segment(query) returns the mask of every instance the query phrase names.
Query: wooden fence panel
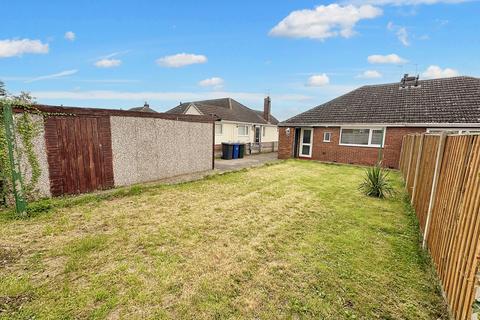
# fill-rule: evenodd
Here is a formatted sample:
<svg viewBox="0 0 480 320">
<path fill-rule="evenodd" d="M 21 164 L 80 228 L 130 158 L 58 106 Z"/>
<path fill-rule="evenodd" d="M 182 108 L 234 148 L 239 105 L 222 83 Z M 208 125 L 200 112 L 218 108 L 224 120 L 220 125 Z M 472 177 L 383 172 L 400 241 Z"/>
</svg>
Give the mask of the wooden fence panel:
<svg viewBox="0 0 480 320">
<path fill-rule="evenodd" d="M 412 193 L 416 171 L 418 156 L 421 139 L 421 135 L 416 134 L 414 135 L 413 136 L 413 141 L 410 143 L 412 144 L 409 162 L 409 167 L 406 182 L 407 188 L 407 192 L 411 195 L 413 194 Z"/>
<path fill-rule="evenodd" d="M 53 116 L 46 119 L 45 126 L 45 135 L 51 186 L 51 192 L 53 196 L 90 192 L 96 190 L 114 187 L 110 123 L 109 116 L 88 117 L 90 116 L 76 115 L 78 116 Z"/>
<path fill-rule="evenodd" d="M 405 166 L 406 160 L 406 156 L 409 151 L 409 142 L 410 136 L 404 136 L 402 140 L 402 145 L 399 160 L 399 168 L 401 172 L 403 177 L 405 178 L 404 173 L 405 175 L 406 170 Z"/>
<path fill-rule="evenodd" d="M 478 270 L 480 255 L 480 135 L 450 135 L 446 137 L 444 149 L 439 148 L 440 136 L 425 135 L 421 148 L 414 135 L 405 137 L 401 158 L 401 168 L 407 186 L 412 183 L 412 170 L 411 163 L 414 162 L 415 148 L 421 149 L 420 156 L 415 159 L 419 160 L 417 177 L 413 179 L 415 186 L 412 203 L 417 215 L 422 233 L 426 233 L 426 243 L 433 260 L 452 314 L 457 319 L 470 319 L 472 314 L 472 305 L 474 298 L 476 274 Z M 437 188 L 433 184 L 437 157 L 441 160 Z M 436 195 L 432 199 L 432 208 L 429 220 L 427 216 L 432 189 Z M 440 156 L 436 150 L 444 150 Z M 408 169 L 407 161 L 411 162 Z M 408 146 L 413 146 L 410 152 Z"/>
<path fill-rule="evenodd" d="M 437 153 L 440 140 L 440 136 L 436 135 L 425 135 L 423 139 L 422 150 L 420 157 L 420 161 L 417 174 L 417 179 L 413 196 L 414 196 L 413 204 L 422 232 L 425 232 L 425 226 L 430 198 L 433 181 L 433 177 L 435 169 Z"/>
</svg>

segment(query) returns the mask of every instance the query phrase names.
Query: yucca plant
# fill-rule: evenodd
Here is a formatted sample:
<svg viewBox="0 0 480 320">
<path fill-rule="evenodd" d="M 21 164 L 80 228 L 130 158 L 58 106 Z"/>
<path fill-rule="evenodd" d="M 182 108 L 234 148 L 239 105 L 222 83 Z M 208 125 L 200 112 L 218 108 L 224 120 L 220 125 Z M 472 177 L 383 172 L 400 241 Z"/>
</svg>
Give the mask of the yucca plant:
<svg viewBox="0 0 480 320">
<path fill-rule="evenodd" d="M 365 175 L 364 180 L 360 185 L 360 190 L 368 196 L 380 198 L 384 198 L 387 196 L 392 194 L 393 190 L 390 180 L 388 177 L 389 173 L 387 170 L 383 169 L 380 162 L 375 165 L 376 166 L 371 167 L 366 170 L 366 177 Z"/>
</svg>

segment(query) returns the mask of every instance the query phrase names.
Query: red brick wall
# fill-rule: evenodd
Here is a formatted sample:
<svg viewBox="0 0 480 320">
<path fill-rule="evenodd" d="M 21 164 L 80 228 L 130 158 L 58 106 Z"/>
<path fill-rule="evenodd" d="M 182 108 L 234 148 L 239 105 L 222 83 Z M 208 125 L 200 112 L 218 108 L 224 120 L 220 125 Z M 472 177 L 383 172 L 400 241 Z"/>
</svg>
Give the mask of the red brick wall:
<svg viewBox="0 0 480 320">
<path fill-rule="evenodd" d="M 379 148 L 369 147 L 343 146 L 339 145 L 340 133 L 340 127 L 335 127 L 325 128 L 322 127 L 318 128 L 314 128 L 313 141 L 312 159 L 322 161 L 369 165 L 375 164 L 378 159 L 378 152 Z M 403 136 L 410 133 L 425 132 L 425 128 L 389 127 L 386 132 L 385 144 L 383 154 L 383 164 L 388 167 L 394 168 L 398 168 L 398 164 Z M 279 148 L 278 159 L 284 159 L 292 157 L 292 153 L 294 134 L 294 128 L 290 128 L 290 136 L 285 135 L 285 127 L 281 127 L 279 131 Z M 331 142 L 323 142 L 323 136 L 324 132 L 331 132 Z"/>
<path fill-rule="evenodd" d="M 279 127 L 279 133 L 278 154 L 278 158 L 281 159 L 287 159 L 291 157 L 293 157 L 293 152 L 292 152 L 294 139 L 295 129 L 296 128 L 289 128 L 290 130 L 289 134 L 287 134 L 287 128 L 285 127 Z"/>
</svg>

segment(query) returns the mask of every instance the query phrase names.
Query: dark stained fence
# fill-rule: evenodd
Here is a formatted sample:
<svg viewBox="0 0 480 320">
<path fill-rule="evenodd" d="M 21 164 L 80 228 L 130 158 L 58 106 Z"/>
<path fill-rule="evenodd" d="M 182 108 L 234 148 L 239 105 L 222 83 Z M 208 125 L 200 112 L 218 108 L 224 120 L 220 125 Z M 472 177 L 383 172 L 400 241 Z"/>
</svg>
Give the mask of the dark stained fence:
<svg viewBox="0 0 480 320">
<path fill-rule="evenodd" d="M 472 315 L 472 308 L 475 298 L 477 275 L 480 259 L 480 135 L 435 135 L 424 134 L 404 136 L 400 163 L 400 167 L 419 221 L 420 227 L 423 237 L 424 246 L 428 248 L 433 260 L 452 314 L 455 319 L 470 319 Z M 414 162 L 416 167 L 411 167 Z"/>
<path fill-rule="evenodd" d="M 110 188 L 114 186 L 112 155 L 110 120 L 109 116 L 95 116 L 74 115 L 70 116 L 56 116 L 48 117 L 45 121 L 45 136 L 50 176 L 51 192 L 53 196 L 65 194 L 75 194 Z"/>
</svg>

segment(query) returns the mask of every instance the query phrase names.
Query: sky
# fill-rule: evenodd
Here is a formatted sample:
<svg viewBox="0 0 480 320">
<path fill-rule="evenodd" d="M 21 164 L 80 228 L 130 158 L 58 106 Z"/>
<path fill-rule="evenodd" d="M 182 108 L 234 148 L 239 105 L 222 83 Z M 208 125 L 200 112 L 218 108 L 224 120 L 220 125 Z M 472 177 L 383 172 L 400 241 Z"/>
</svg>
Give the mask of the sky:
<svg viewBox="0 0 480 320">
<path fill-rule="evenodd" d="M 183 102 L 228 96 L 254 109 L 262 109 L 264 96 L 270 95 L 272 99 L 272 113 L 281 121 L 363 85 L 398 82 L 404 73 L 419 74 L 421 79 L 462 75 L 480 76 L 480 2 L 456 0 L 349 0 L 337 2 L 292 0 L 258 1 L 110 1 L 44 1 L 0 0 L 3 9 L 0 21 L 0 78 L 11 93 L 30 92 L 39 103 L 58 105 L 126 109 L 142 105 L 146 100 L 156 111 L 165 111 Z"/>
</svg>

